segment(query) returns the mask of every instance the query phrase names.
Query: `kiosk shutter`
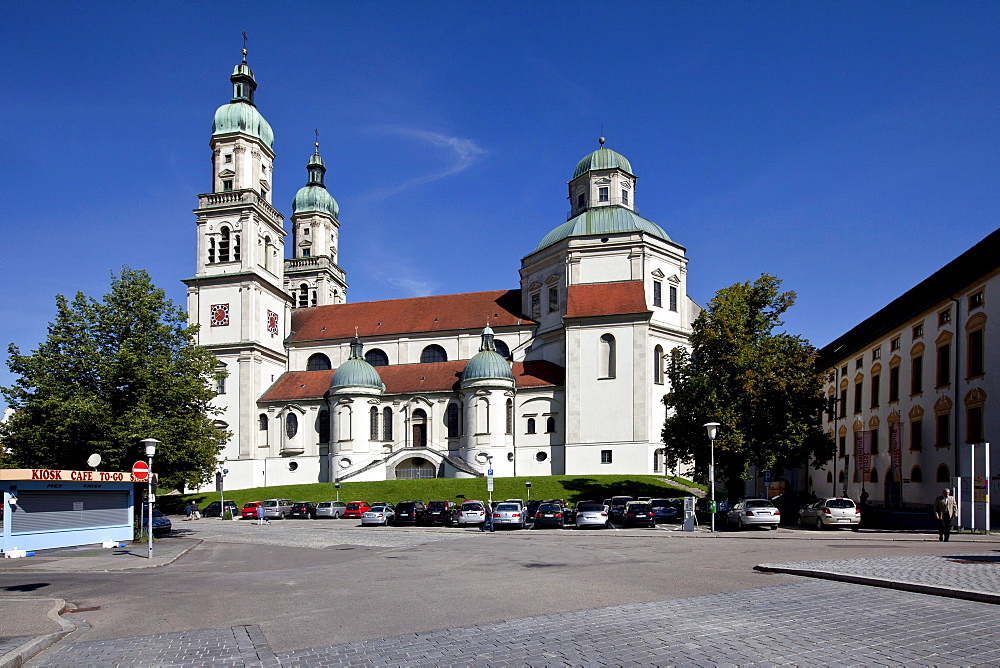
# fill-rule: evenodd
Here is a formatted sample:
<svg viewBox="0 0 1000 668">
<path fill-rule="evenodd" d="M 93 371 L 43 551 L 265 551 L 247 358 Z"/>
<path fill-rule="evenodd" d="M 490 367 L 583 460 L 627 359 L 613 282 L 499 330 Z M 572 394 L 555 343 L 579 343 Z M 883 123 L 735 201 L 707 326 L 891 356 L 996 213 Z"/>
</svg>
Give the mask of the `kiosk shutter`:
<svg viewBox="0 0 1000 668">
<path fill-rule="evenodd" d="M 132 525 L 129 502 L 129 493 L 125 491 L 35 491 L 23 490 L 18 495 L 17 509 L 11 514 L 12 533 L 69 530 L 98 527 Z"/>
</svg>

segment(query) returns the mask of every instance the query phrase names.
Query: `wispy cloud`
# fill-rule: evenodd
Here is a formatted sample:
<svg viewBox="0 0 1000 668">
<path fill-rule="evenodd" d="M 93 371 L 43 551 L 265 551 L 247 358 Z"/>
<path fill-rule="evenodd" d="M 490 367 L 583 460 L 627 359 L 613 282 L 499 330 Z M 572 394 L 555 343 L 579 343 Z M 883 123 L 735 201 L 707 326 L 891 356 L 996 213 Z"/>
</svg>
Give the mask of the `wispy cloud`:
<svg viewBox="0 0 1000 668">
<path fill-rule="evenodd" d="M 415 139 L 440 148 L 444 149 L 443 166 L 430 172 L 418 175 L 399 184 L 374 190 L 365 199 L 372 201 L 382 200 L 407 190 L 463 172 L 478 162 L 488 152 L 470 139 L 445 135 L 429 131 L 395 126 L 379 126 L 371 130 L 395 134 Z"/>
</svg>

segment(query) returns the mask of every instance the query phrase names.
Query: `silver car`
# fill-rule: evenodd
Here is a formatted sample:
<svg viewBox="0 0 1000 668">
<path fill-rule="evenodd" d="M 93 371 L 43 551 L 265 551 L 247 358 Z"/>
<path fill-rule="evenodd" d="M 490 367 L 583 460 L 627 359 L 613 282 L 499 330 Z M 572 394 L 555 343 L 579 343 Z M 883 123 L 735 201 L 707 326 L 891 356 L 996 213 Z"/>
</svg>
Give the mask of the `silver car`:
<svg viewBox="0 0 1000 668">
<path fill-rule="evenodd" d="M 504 501 L 497 504 L 492 515 L 493 524 L 495 527 L 504 526 L 514 526 L 522 530 L 525 526 L 525 513 L 520 503 Z"/>
<path fill-rule="evenodd" d="M 766 526 L 775 531 L 780 523 L 780 511 L 767 499 L 744 499 L 735 504 L 727 513 L 727 522 L 730 526 L 735 525 L 738 530 L 742 530 L 746 526 Z"/>
<path fill-rule="evenodd" d="M 394 517 L 394 511 L 389 505 L 377 505 L 370 508 L 362 514 L 361 521 L 362 525 L 375 525 L 388 526 L 392 521 Z"/>
<path fill-rule="evenodd" d="M 330 518 L 337 519 L 342 518 L 346 507 L 346 503 L 337 501 L 324 501 L 317 504 L 316 513 L 316 518 Z"/>
<path fill-rule="evenodd" d="M 270 519 L 285 519 L 291 512 L 292 501 L 289 499 L 269 499 L 262 502 L 265 518 Z"/>
<path fill-rule="evenodd" d="M 460 525 L 480 525 L 484 523 L 485 519 L 485 506 L 483 502 L 478 500 L 468 500 L 462 503 L 457 515 L 457 523 Z"/>
<path fill-rule="evenodd" d="M 799 511 L 798 525 L 805 527 L 814 527 L 821 530 L 827 527 L 849 526 L 856 531 L 860 529 L 861 515 L 860 510 L 852 499 L 839 497 L 819 499 L 807 505 Z"/>
<path fill-rule="evenodd" d="M 587 527 L 592 527 L 603 528 L 607 527 L 609 520 L 609 509 L 607 505 L 596 503 L 579 503 L 576 509 L 576 527 L 580 529 Z"/>
</svg>

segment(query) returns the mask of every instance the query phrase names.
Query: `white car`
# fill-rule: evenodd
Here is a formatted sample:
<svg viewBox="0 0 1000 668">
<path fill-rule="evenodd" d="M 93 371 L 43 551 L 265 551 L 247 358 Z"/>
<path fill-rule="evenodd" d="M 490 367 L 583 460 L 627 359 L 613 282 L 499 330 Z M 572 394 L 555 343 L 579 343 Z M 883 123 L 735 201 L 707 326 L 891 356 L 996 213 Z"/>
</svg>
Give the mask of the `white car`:
<svg viewBox="0 0 1000 668">
<path fill-rule="evenodd" d="M 362 514 L 361 519 L 362 525 L 388 526 L 391 522 L 394 516 L 394 511 L 391 507 L 382 505 L 377 505 L 370 508 Z"/>
<path fill-rule="evenodd" d="M 746 526 L 766 526 L 775 531 L 780 523 L 780 511 L 767 499 L 744 499 L 735 504 L 727 513 L 727 522 L 730 526 L 735 525 L 738 530 L 742 530 Z"/>
<path fill-rule="evenodd" d="M 579 503 L 576 508 L 576 515 L 575 522 L 578 530 L 586 527 L 607 528 L 609 521 L 609 509 L 607 505 L 596 503 Z"/>
</svg>

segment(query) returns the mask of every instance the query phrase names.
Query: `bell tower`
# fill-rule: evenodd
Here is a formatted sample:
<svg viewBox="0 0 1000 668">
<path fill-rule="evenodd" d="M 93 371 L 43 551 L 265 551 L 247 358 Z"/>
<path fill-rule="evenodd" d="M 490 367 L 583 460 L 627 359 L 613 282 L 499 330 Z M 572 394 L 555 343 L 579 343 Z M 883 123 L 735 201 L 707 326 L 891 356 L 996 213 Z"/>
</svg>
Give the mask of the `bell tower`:
<svg viewBox="0 0 1000 668">
<path fill-rule="evenodd" d="M 274 158 L 272 130 L 255 105 L 256 80 L 246 61 L 247 49 L 243 47 L 243 58 L 231 74 L 232 99 L 216 111 L 209 145 L 211 149 L 211 191 L 200 195 L 196 214 L 197 248 L 195 276 L 185 280 L 189 318 L 201 325 L 196 343 L 213 351 L 218 359 L 216 405 L 224 409 L 220 426 L 233 433 L 222 454 L 229 460 L 254 458 L 256 452 L 255 401 L 286 368 L 287 357 L 284 342 L 289 320 L 290 300 L 283 288 L 285 235 L 282 216 L 271 204 L 272 171 Z"/>
</svg>

